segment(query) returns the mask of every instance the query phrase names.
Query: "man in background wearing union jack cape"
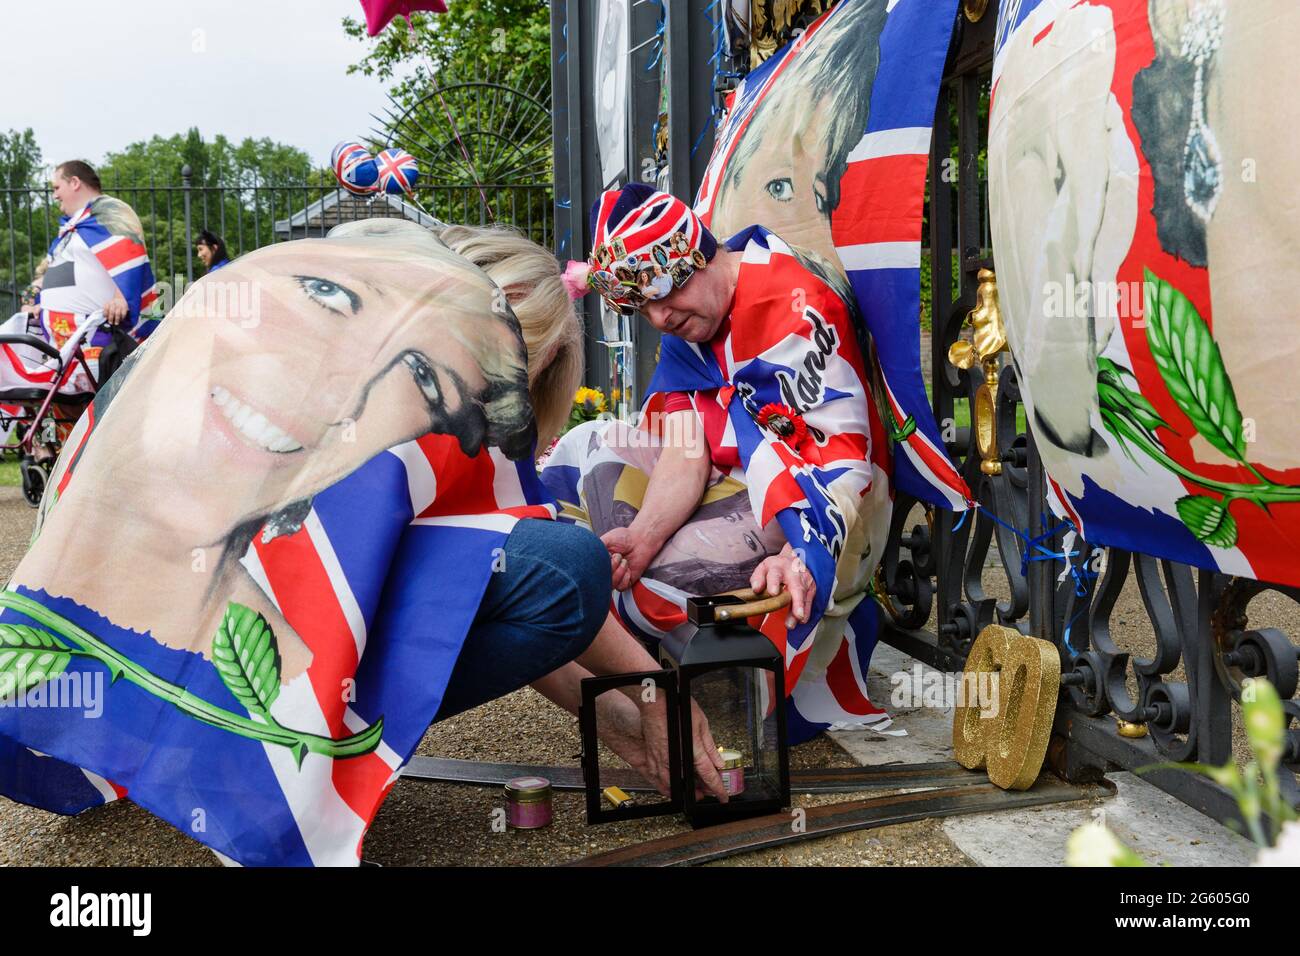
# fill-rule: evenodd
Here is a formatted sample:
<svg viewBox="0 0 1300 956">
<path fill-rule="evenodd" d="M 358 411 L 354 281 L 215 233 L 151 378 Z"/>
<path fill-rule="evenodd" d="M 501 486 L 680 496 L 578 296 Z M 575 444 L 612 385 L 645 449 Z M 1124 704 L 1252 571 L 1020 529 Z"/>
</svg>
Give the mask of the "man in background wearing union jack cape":
<svg viewBox="0 0 1300 956">
<path fill-rule="evenodd" d="M 34 331 L 64 354 L 65 380 L 54 384 L 55 370 L 40 352 L 21 345 L 0 345 L 0 388 L 54 386 L 65 392 L 92 392 L 93 386 L 80 366 L 69 367 L 68 360 L 79 343 L 93 372 L 98 376 L 98 359 L 102 348 L 112 342 L 112 333 L 104 326 L 117 326 L 138 341 L 146 337 L 156 323 L 140 322 L 141 314 L 158 296 L 139 218 L 126 202 L 103 194 L 99 177 L 87 163 L 73 160 L 57 166 L 52 181 L 53 194 L 63 212 L 57 237 L 52 241 L 39 287 L 40 329 Z M 16 316 L 2 328 L 6 332 L 28 332 L 27 321 Z"/>
<path fill-rule="evenodd" d="M 752 587 L 760 593 L 790 592 L 790 607 L 752 621 L 785 655 L 791 739 L 797 742 L 830 725 L 886 723 L 886 715 L 866 697 L 865 677 L 876 636 L 875 602 L 862 599 L 889 525 L 887 450 L 851 308 L 808 257 L 756 224 L 720 244 L 683 201 L 637 183 L 604 193 L 592 208 L 593 250 L 587 282 L 616 310 L 639 310 L 663 336 L 660 357 L 639 428 L 599 421 L 576 429 L 561 441 L 542 476 L 571 518 L 590 523 L 611 552 L 617 619 L 641 639 L 656 640 L 683 622 L 686 596 Z"/>
</svg>

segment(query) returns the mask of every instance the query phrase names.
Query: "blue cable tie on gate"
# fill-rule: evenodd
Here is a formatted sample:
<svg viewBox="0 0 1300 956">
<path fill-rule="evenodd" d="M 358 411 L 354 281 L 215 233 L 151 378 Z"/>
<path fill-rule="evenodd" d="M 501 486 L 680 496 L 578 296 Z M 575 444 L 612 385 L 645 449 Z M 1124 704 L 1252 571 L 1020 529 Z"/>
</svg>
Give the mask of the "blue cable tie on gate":
<svg viewBox="0 0 1300 956">
<path fill-rule="evenodd" d="M 648 72 L 657 66 L 662 56 L 664 48 L 664 36 L 666 25 L 666 12 L 662 0 L 658 0 L 659 12 L 656 23 L 655 33 L 652 38 L 654 52 L 643 71 Z"/>
<path fill-rule="evenodd" d="M 1063 644 L 1072 659 L 1078 656 L 1079 652 L 1075 650 L 1070 642 L 1070 637 L 1073 626 L 1080 619 L 1087 609 L 1087 605 L 1084 605 L 1067 623 L 1063 633 Z"/>
<path fill-rule="evenodd" d="M 706 121 L 700 133 L 691 149 L 691 157 L 695 155 L 704 138 L 708 131 L 716 113 L 714 110 Z"/>
<path fill-rule="evenodd" d="M 1019 529 L 1001 519 L 989 509 L 980 507 L 977 502 L 973 506 L 979 508 L 994 523 L 1010 531 L 1025 542 L 1026 546 L 1021 565 L 1021 577 L 1026 576 L 1029 561 L 1065 560 L 1075 584 L 1075 597 L 1086 598 L 1089 592 L 1088 582 L 1099 578 L 1099 573 L 1088 569 L 1083 564 L 1075 564 L 1072 559 L 1081 555 L 1080 550 L 1053 552 L 1042 544 L 1064 529 L 1073 529 L 1073 522 L 1067 519 L 1032 539 L 1026 530 Z M 1078 653 L 1070 643 L 1070 635 L 1073 627 L 1088 609 L 1086 603 L 1066 624 L 1063 634 L 1064 647 L 1073 659 Z M 953 530 L 953 534 L 960 529 L 971 509 L 967 509 Z M 1046 527 L 1047 521 L 1044 515 L 1042 523 Z"/>
<path fill-rule="evenodd" d="M 1064 560 L 1072 566 L 1069 559 L 1078 555 L 1079 552 L 1057 552 L 1044 547 L 1043 542 L 1049 539 L 1062 530 L 1073 527 L 1070 521 L 1066 520 L 1035 537 L 1030 537 L 1027 530 L 1019 529 L 1000 518 L 992 511 L 976 504 L 984 515 L 996 524 L 1009 531 L 1025 542 L 1025 547 L 1022 555 L 1020 573 L 1022 577 L 1027 576 L 1028 564 L 1032 561 Z M 1044 518 L 1043 525 L 1047 523 Z"/>
</svg>

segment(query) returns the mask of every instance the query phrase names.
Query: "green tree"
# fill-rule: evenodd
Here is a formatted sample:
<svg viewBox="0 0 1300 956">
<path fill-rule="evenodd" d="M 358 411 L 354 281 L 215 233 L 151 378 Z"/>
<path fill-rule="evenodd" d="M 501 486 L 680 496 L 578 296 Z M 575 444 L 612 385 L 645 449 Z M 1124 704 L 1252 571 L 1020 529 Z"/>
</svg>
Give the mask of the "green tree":
<svg viewBox="0 0 1300 956">
<path fill-rule="evenodd" d="M 411 26 L 399 19 L 375 38 L 368 38 L 362 23 L 347 17 L 342 24 L 347 34 L 368 45 L 364 56 L 348 71 L 386 80 L 392 92 L 386 128 L 375 132 L 386 140 L 371 147 L 398 146 L 413 153 L 424 174 L 416 193 L 427 212 L 450 222 L 509 221 L 545 243 L 551 213 L 553 170 L 550 111 L 550 12 L 546 0 L 481 0 L 452 4 L 447 14 L 413 17 Z"/>
<path fill-rule="evenodd" d="M 266 139 L 247 138 L 237 145 L 219 134 L 209 143 L 197 128 L 191 128 L 185 135 L 159 136 L 130 144 L 121 150 L 108 153 L 98 170 L 107 190 L 118 184 L 134 187 L 149 185 L 181 185 L 182 167 L 191 166 L 191 184 L 196 187 L 231 188 L 259 185 L 302 185 L 315 171 L 306 153 L 300 149 Z"/>
<path fill-rule="evenodd" d="M 18 293 L 31 281 L 35 265 L 44 254 L 44 246 L 57 222 L 57 209 L 52 212 L 45 197 L 40 191 L 44 174 L 41 152 L 31 127 L 21 131 L 0 132 L 0 225 L 5 231 L 0 238 L 0 318 L 5 318 L 18 307 Z"/>
<path fill-rule="evenodd" d="M 29 188 L 38 184 L 42 168 L 42 154 L 31 127 L 21 132 L 12 129 L 6 132 L 0 132 L 0 187 L 11 188 Z"/>
<path fill-rule="evenodd" d="M 414 16 L 410 28 L 399 18 L 376 38 L 367 37 L 363 23 L 348 16 L 343 22 L 346 34 L 370 45 L 361 61 L 349 67 L 348 71 L 391 81 L 401 69 L 414 68 L 413 74 L 399 80 L 392 90 L 396 100 L 405 105 L 427 88 L 430 68 L 438 72 L 440 81 L 446 76 L 467 79 L 493 75 L 513 87 L 549 89 L 550 61 L 550 4 L 544 0 L 480 0 L 450 4 L 447 14 Z"/>
<path fill-rule="evenodd" d="M 220 133 L 209 142 L 196 127 L 183 134 L 157 135 L 109 153 L 98 169 L 106 191 L 130 203 L 140 216 L 157 277 L 172 280 L 186 271 L 187 238 L 184 226 L 184 195 L 181 190 L 183 166 L 190 166 L 191 232 L 209 228 L 224 236 L 232 253 L 237 255 L 274 241 L 274 221 L 288 217 L 336 186 L 331 172 L 313 168 L 307 153 L 298 148 L 266 139 L 247 138 L 236 144 Z M 191 259 L 196 276 L 202 274 L 202 265 Z"/>
</svg>

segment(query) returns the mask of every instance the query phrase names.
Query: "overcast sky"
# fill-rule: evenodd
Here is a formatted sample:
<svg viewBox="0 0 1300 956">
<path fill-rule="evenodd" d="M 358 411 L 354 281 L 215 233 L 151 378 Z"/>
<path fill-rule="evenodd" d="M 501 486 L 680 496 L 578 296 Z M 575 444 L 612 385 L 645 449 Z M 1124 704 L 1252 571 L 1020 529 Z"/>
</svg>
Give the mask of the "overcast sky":
<svg viewBox="0 0 1300 956">
<path fill-rule="evenodd" d="M 80 157 L 98 164 L 106 153 L 157 133 L 166 136 L 197 126 L 209 142 L 220 132 L 236 142 L 248 136 L 269 138 L 304 149 L 316 164 L 325 165 L 334 142 L 369 132 L 372 112 L 382 114 L 387 95 L 379 80 L 346 73 L 347 65 L 359 61 L 367 46 L 345 35 L 340 24 L 344 15 L 362 18 L 359 0 L 55 0 L 52 4 L 3 0 L 4 48 L 0 56 L 0 129 L 32 127 L 47 164 Z"/>
</svg>

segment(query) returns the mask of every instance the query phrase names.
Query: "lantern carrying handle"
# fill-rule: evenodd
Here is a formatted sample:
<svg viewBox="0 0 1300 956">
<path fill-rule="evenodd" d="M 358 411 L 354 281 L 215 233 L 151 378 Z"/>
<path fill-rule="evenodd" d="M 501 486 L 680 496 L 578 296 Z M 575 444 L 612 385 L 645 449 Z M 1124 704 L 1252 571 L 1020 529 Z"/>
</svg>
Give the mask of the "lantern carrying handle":
<svg viewBox="0 0 1300 956">
<path fill-rule="evenodd" d="M 790 591 L 783 591 L 776 595 L 761 598 L 752 588 L 729 592 L 725 592 L 726 596 L 735 597 L 745 603 L 724 605 L 714 608 L 714 620 L 721 621 L 744 619 L 773 612 L 789 605 L 792 599 Z"/>
</svg>

